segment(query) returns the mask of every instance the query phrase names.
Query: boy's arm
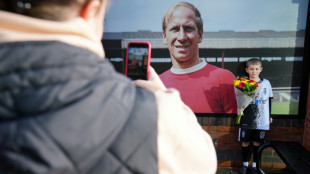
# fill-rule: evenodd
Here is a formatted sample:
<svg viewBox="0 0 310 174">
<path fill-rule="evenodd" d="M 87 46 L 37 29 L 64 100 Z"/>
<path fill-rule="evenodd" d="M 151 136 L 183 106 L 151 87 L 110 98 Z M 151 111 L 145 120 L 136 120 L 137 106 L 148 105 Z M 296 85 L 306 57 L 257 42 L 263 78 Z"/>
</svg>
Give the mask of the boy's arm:
<svg viewBox="0 0 310 174">
<path fill-rule="evenodd" d="M 273 97 L 269 97 L 269 113 L 270 123 L 274 122 L 273 121 L 273 119 L 271 113 L 271 99 L 273 99 Z"/>
</svg>

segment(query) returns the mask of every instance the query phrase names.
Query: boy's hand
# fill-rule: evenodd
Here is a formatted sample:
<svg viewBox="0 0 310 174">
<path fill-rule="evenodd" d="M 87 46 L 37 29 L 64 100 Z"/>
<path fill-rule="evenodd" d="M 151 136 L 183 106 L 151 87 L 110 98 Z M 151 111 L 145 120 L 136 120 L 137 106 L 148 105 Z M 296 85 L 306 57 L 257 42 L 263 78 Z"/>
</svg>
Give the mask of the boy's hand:
<svg viewBox="0 0 310 174">
<path fill-rule="evenodd" d="M 166 88 L 160 79 L 158 75 L 152 67 L 150 65 L 149 70 L 149 79 L 147 80 L 135 80 L 134 82 L 137 87 L 140 87 L 151 91 L 162 90 L 166 90 Z"/>
<path fill-rule="evenodd" d="M 271 119 L 270 117 L 270 123 L 274 122 L 273 121 L 272 117 Z"/>
</svg>

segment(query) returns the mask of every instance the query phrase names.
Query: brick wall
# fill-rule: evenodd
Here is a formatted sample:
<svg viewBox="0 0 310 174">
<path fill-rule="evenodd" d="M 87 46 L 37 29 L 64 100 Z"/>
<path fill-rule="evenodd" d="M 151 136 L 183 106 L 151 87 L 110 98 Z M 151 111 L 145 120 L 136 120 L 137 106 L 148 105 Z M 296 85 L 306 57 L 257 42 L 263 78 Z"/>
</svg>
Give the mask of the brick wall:
<svg viewBox="0 0 310 174">
<path fill-rule="evenodd" d="M 230 167 L 240 167 L 242 163 L 241 152 L 241 144 L 238 140 L 238 128 L 235 124 L 234 118 L 230 117 L 216 116 L 214 117 L 197 117 L 199 122 L 204 130 L 206 130 L 211 136 L 214 142 L 217 153 L 219 166 Z M 273 140 L 292 140 L 302 142 L 303 140 L 304 124 L 304 120 L 296 119 L 275 119 L 271 126 L 270 130 L 266 132 L 266 141 Z M 275 151 L 271 148 L 264 149 L 263 156 L 262 167 L 275 168 L 285 168 L 285 165 L 277 155 Z"/>
<path fill-rule="evenodd" d="M 310 151 L 310 75 L 309 73 L 309 78 L 308 93 L 307 106 L 306 117 L 304 127 L 305 127 L 303 139 L 305 141 L 303 142 L 305 147 Z"/>
</svg>

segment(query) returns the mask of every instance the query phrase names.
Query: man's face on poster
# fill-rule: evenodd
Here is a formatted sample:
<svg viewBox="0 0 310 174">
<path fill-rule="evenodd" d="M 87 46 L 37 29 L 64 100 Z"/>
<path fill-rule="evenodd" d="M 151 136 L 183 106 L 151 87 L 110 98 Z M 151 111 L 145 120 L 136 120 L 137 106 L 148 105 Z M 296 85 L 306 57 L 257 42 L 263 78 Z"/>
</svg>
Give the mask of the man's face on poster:
<svg viewBox="0 0 310 174">
<path fill-rule="evenodd" d="M 191 59 L 198 59 L 199 57 L 198 45 L 202 40 L 202 30 L 198 32 L 195 13 L 190 9 L 186 7 L 181 6 L 176 8 L 172 14 L 171 19 L 170 19 L 166 29 L 163 34 L 164 42 L 167 45 L 170 52 L 171 58 L 182 62 L 187 61 L 191 61 Z"/>
</svg>

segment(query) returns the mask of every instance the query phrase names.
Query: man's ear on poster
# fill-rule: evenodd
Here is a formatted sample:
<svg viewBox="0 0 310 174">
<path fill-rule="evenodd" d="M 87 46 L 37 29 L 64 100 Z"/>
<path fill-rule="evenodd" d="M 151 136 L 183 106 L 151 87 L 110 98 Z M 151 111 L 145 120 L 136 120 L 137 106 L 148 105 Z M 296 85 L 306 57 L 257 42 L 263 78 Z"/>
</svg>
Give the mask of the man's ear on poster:
<svg viewBox="0 0 310 174">
<path fill-rule="evenodd" d="M 203 28 L 202 28 L 199 30 L 198 31 L 199 37 L 200 35 L 199 42 L 197 43 L 201 43 L 202 42 L 203 34 Z"/>
<path fill-rule="evenodd" d="M 166 46 L 167 45 L 166 34 L 164 30 L 163 32 L 163 42 Z"/>
</svg>

